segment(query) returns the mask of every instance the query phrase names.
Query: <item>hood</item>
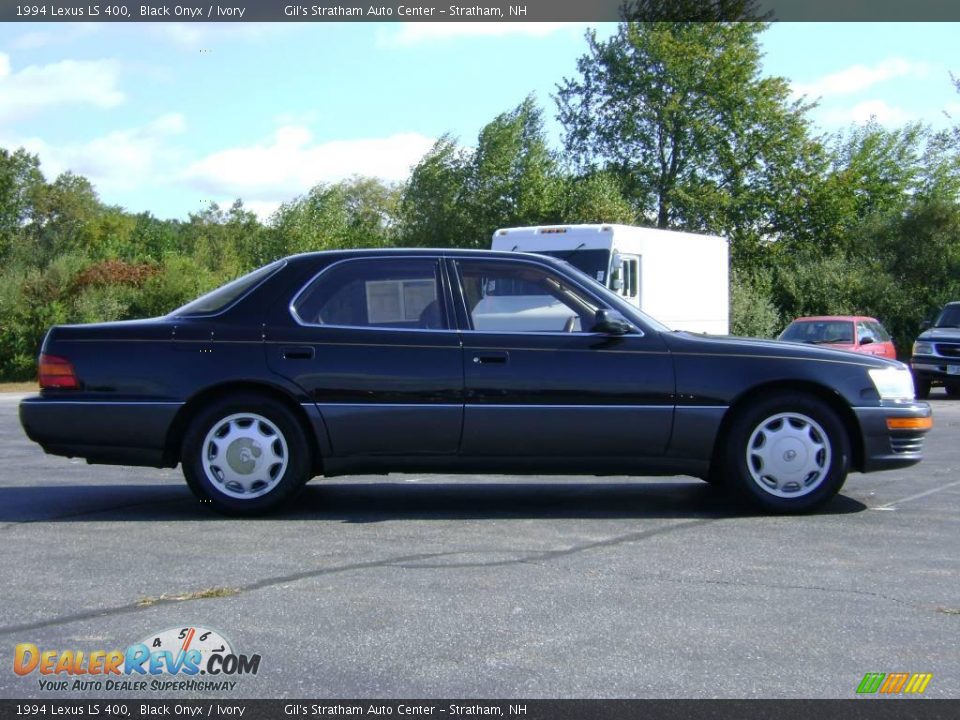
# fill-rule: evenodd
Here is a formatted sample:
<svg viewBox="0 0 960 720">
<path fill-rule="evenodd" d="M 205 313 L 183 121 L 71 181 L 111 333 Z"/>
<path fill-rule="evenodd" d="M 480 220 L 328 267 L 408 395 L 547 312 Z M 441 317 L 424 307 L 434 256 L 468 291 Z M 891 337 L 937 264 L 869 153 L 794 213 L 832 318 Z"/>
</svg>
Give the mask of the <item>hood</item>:
<svg viewBox="0 0 960 720">
<path fill-rule="evenodd" d="M 952 327 L 943 327 L 941 328 L 930 328 L 920 334 L 916 339 L 921 340 L 936 341 L 943 340 L 948 340 L 960 342 L 960 328 Z"/>
<path fill-rule="evenodd" d="M 738 355 L 763 355 L 773 357 L 805 358 L 823 360 L 840 361 L 862 366 L 878 368 L 891 367 L 906 368 L 903 363 L 877 356 L 847 350 L 833 349 L 819 345 L 753 338 L 701 335 L 684 332 L 662 333 L 670 350 L 677 352 L 696 352 Z"/>
</svg>

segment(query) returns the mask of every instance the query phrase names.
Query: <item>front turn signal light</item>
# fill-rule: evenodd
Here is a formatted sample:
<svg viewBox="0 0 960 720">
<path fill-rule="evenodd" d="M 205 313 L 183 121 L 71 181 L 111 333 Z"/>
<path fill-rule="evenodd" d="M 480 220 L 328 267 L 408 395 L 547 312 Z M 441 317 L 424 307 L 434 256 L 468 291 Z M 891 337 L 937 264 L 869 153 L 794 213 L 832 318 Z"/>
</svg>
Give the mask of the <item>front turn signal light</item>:
<svg viewBox="0 0 960 720">
<path fill-rule="evenodd" d="M 891 430 L 930 430 L 933 426 L 933 418 L 932 417 L 914 418 L 890 417 L 886 418 L 887 427 Z"/>
</svg>

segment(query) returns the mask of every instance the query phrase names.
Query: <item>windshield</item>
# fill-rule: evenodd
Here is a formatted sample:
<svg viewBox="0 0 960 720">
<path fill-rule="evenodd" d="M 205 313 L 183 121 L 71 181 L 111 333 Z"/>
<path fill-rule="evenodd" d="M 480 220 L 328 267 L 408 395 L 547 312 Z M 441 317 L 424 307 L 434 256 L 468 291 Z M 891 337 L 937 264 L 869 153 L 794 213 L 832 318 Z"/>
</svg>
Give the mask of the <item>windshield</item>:
<svg viewBox="0 0 960 720">
<path fill-rule="evenodd" d="M 224 310 L 275 272 L 284 264 L 284 259 L 250 272 L 208 293 L 173 311 L 170 315 L 179 316 L 191 316 L 216 314 Z"/>
<path fill-rule="evenodd" d="M 946 305 L 935 322 L 935 327 L 960 327 L 960 304 L 956 305 Z"/>
<path fill-rule="evenodd" d="M 778 338 L 785 341 L 800 342 L 816 344 L 853 344 L 853 323 L 849 321 L 801 321 L 792 323 Z"/>
<path fill-rule="evenodd" d="M 605 286 L 607 285 L 610 260 L 610 251 L 605 249 L 585 249 L 569 250 L 539 250 L 531 252 L 556 258 L 567 262 L 595 281 Z"/>
</svg>

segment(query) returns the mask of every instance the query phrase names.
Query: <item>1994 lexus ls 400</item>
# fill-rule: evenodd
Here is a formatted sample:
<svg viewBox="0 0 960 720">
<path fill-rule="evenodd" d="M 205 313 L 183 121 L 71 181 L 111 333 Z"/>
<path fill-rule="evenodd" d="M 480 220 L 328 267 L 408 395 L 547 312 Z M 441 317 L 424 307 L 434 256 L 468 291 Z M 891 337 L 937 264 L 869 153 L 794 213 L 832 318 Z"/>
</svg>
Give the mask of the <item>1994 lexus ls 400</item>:
<svg viewBox="0 0 960 720">
<path fill-rule="evenodd" d="M 54 327 L 46 335 L 39 363 L 40 395 L 23 400 L 19 416 L 28 435 L 49 453 L 86 458 L 89 462 L 168 467 L 181 463 L 190 489 L 224 513 L 253 516 L 291 499 L 312 476 L 388 472 L 550 473 L 608 475 L 690 474 L 723 485 L 769 512 L 798 512 L 816 508 L 839 491 L 850 469 L 866 472 L 910 465 L 921 460 L 922 439 L 933 423 L 929 404 L 915 401 L 910 371 L 899 362 L 805 345 L 673 333 L 567 263 L 542 256 L 490 251 L 370 250 L 304 254 L 281 260 L 234 281 L 159 319 Z"/>
</svg>

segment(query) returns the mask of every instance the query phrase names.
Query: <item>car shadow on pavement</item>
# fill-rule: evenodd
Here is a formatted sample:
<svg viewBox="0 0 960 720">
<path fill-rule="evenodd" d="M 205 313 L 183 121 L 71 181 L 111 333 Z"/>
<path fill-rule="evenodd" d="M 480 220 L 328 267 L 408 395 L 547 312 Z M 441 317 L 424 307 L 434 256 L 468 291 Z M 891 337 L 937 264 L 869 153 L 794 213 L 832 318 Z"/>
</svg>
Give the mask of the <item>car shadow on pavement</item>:
<svg viewBox="0 0 960 720">
<path fill-rule="evenodd" d="M 612 482 L 600 481 L 516 482 L 428 482 L 394 481 L 356 483 L 318 480 L 310 484 L 292 504 L 257 521 L 329 520 L 352 523 L 369 523 L 403 519 L 436 520 L 467 519 L 694 518 L 748 517 L 759 514 L 706 483 L 695 481 L 660 481 Z M 61 522 L 216 520 L 225 519 L 193 496 L 185 487 L 170 484 L 106 485 L 9 486 L 0 488 L 0 523 Z M 826 515 L 855 513 L 867 509 L 863 503 L 840 494 L 815 514 Z"/>
</svg>

